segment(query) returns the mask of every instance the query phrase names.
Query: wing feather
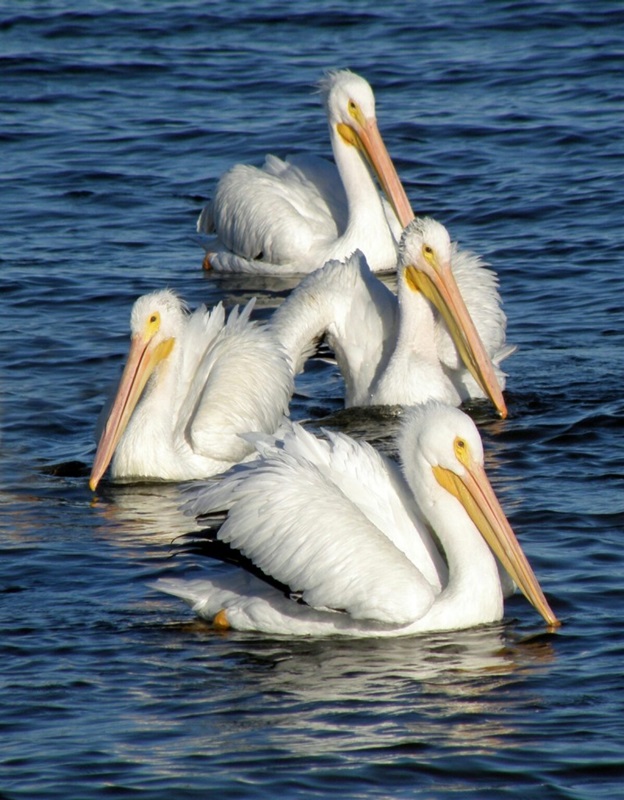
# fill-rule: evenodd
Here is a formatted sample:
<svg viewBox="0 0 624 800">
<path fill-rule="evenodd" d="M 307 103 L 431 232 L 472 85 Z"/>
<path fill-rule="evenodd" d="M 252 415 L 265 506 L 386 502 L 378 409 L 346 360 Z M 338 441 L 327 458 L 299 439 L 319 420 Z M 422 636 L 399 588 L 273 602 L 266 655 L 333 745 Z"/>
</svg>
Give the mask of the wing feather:
<svg viewBox="0 0 624 800">
<path fill-rule="evenodd" d="M 225 272 L 248 272 L 269 274 L 307 272 L 321 267 L 331 255 L 333 244 L 346 232 L 348 221 L 348 206 L 344 187 L 334 162 L 311 155 L 292 156 L 284 160 L 268 154 L 262 168 L 241 164 L 231 167 L 218 182 L 213 200 L 202 209 L 196 224 L 201 245 L 210 253 L 211 268 Z M 401 227 L 392 208 L 380 194 L 388 224 L 396 240 L 400 239 Z"/>
<path fill-rule="evenodd" d="M 280 442 L 258 441 L 262 456 L 261 461 L 237 467 L 222 480 L 198 491 L 186 507 L 190 512 L 202 514 L 219 509 L 229 509 L 227 520 L 220 529 L 217 537 L 240 551 L 261 570 L 303 597 L 304 602 L 315 608 L 344 610 L 357 619 L 366 619 L 395 624 L 406 624 L 425 614 L 439 590 L 439 575 L 429 566 L 438 585 L 433 587 L 421 570 L 397 544 L 405 544 L 410 534 L 416 542 L 415 549 L 423 551 L 421 535 L 407 511 L 401 511 L 399 493 L 404 490 L 401 476 L 393 471 L 390 481 L 383 460 L 370 446 L 351 442 L 354 446 L 350 451 L 348 438 L 335 434 L 331 442 L 322 442 L 296 425 Z M 399 537 L 387 520 L 382 530 L 374 521 L 381 521 L 388 510 L 406 526 Z M 384 488 L 390 492 L 383 501 Z M 403 487 L 397 492 L 394 482 Z"/>
<path fill-rule="evenodd" d="M 239 434 L 254 431 L 275 432 L 283 414 L 288 413 L 288 404 L 293 388 L 293 379 L 289 362 L 270 332 L 248 319 L 254 304 L 251 300 L 243 310 L 233 309 L 225 323 L 217 331 L 209 316 L 205 313 L 203 334 L 209 343 L 195 371 L 190 388 L 181 406 L 177 424 L 181 436 L 177 438 L 198 454 L 225 461 L 240 461 L 251 452 L 252 448 Z"/>
<path fill-rule="evenodd" d="M 310 177 L 287 162 L 282 162 L 281 172 L 276 169 L 277 158 L 272 157 L 272 171 L 242 164 L 235 165 L 223 175 L 218 183 L 211 211 L 212 223 L 220 241 L 229 250 L 247 259 L 261 260 L 275 264 L 293 264 L 319 240 L 325 239 L 329 242 L 336 238 L 336 226 L 326 205 Z"/>
<path fill-rule="evenodd" d="M 446 582 L 448 570 L 432 536 L 428 525 L 419 513 L 399 466 L 365 441 L 359 441 L 339 432 L 323 431 L 328 440 L 319 439 L 299 425 L 291 424 L 280 439 L 280 447 L 298 461 L 305 460 L 315 466 L 328 481 L 340 489 L 371 523 L 417 566 L 430 585 L 438 592 Z"/>
</svg>

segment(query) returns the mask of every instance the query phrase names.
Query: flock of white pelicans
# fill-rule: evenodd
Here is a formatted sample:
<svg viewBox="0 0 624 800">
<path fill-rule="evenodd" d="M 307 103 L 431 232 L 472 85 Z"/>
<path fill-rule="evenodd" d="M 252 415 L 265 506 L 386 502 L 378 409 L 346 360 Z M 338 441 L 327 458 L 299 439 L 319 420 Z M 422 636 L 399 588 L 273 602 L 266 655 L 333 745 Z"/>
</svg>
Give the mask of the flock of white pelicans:
<svg viewBox="0 0 624 800">
<path fill-rule="evenodd" d="M 457 407 L 468 398 L 488 398 L 503 419 L 507 414 L 500 362 L 511 353 L 495 275 L 477 256 L 456 247 L 444 226 L 431 218 L 416 218 L 378 130 L 373 92 L 366 80 L 347 70 L 329 73 L 321 84 L 335 163 L 307 156 L 285 160 L 269 155 L 261 169 L 238 164 L 223 175 L 197 224 L 206 253 L 204 265 L 216 271 L 274 274 L 308 273 L 266 322 L 252 321 L 253 301 L 226 314 L 222 305 L 190 311 L 172 291 L 162 290 L 138 298 L 131 312 L 131 349 L 116 393 L 107 409 L 89 483 L 93 491 L 109 466 L 112 481 L 153 480 L 194 481 L 184 508 L 202 524 L 218 517 L 221 523 L 198 534 L 206 554 L 234 565 L 200 580 L 162 579 L 156 587 L 183 599 L 217 628 L 294 635 L 396 636 L 459 629 L 501 620 L 504 599 L 518 587 L 550 627 L 559 624 L 485 474 L 482 442 L 474 422 Z M 332 350 L 344 380 L 346 406 L 404 405 L 398 442 L 400 465 L 367 443 L 336 432 L 318 438 L 287 418 L 294 381 L 322 337 Z M 375 275 L 396 270 L 396 295 Z"/>
</svg>

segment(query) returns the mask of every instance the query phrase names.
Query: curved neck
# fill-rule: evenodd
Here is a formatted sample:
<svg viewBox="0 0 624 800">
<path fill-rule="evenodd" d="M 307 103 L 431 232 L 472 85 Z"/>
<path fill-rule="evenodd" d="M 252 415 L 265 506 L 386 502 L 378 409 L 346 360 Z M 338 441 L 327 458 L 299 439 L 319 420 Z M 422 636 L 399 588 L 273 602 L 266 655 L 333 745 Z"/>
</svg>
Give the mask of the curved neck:
<svg viewBox="0 0 624 800">
<path fill-rule="evenodd" d="M 370 169 L 363 156 L 354 146 L 346 143 L 342 138 L 334 126 L 330 126 L 330 139 L 335 162 L 342 181 L 347 199 L 348 211 L 347 231 L 343 232 L 343 236 L 352 227 L 360 227 L 379 223 L 380 218 L 385 221 L 385 214 L 377 186 Z"/>
<path fill-rule="evenodd" d="M 333 319 L 330 304 L 325 296 L 319 294 L 316 298 L 318 302 L 310 302 L 309 297 L 310 293 L 306 289 L 307 285 L 300 284 L 299 290 L 292 293 L 284 303 L 276 309 L 272 316 L 269 327 L 284 350 L 291 363 L 294 376 L 302 371 L 305 361 L 315 352 L 317 340 L 321 337 Z"/>
<path fill-rule="evenodd" d="M 176 390 L 179 383 L 177 379 L 180 370 L 181 354 L 181 343 L 177 341 L 167 359 L 157 366 L 146 385 L 128 424 L 127 430 L 123 438 L 127 435 L 132 436 L 132 430 L 135 425 L 141 432 L 141 437 L 145 436 L 145 428 L 157 431 L 161 437 L 165 434 L 169 437 L 173 430 L 175 423 L 175 416 L 174 411 L 177 401 L 177 394 Z"/>
<path fill-rule="evenodd" d="M 503 598 L 498 568 L 494 555 L 458 500 L 438 485 L 428 466 L 426 466 L 429 489 L 421 507 L 436 532 L 445 554 L 449 570 L 448 583 L 436 599 L 427 617 L 428 628 L 432 622 L 440 629 L 461 628 L 500 620 L 503 614 Z"/>
<path fill-rule="evenodd" d="M 399 323 L 396 352 L 415 355 L 422 359 L 439 365 L 435 340 L 435 323 L 433 311 L 429 303 L 422 294 L 409 288 L 403 276 L 399 275 L 398 285 Z"/>
<path fill-rule="evenodd" d="M 435 340 L 435 324 L 433 312 L 426 298 L 408 286 L 403 275 L 399 273 L 398 288 L 398 327 L 394 347 L 386 363 L 380 365 L 370 399 L 375 404 L 392 404 L 413 405 L 436 399 L 451 403 L 457 402 L 458 398 L 439 361 Z"/>
</svg>

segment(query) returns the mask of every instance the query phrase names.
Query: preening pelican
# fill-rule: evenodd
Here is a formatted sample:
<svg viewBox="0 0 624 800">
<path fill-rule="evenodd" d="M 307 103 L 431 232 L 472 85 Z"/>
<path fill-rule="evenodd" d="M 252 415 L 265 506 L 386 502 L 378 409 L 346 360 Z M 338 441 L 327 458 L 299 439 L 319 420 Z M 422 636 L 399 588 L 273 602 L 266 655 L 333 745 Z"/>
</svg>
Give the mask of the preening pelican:
<svg viewBox="0 0 624 800">
<path fill-rule="evenodd" d="M 478 257 L 453 245 L 446 228 L 431 218 L 414 219 L 403 231 L 397 271 L 398 292 L 397 296 L 370 271 L 364 254 L 357 252 L 344 263 L 331 262 L 305 278 L 272 316 L 271 326 L 292 360 L 295 373 L 301 370 L 317 339 L 324 335 L 335 356 L 345 382 L 345 406 L 411 405 L 435 398 L 455 406 L 470 398 L 488 397 L 503 418 L 508 414 L 502 392 L 506 378 L 497 365 L 515 349 L 505 345 L 506 318 L 501 306 L 495 273 L 487 269 Z"/>
<path fill-rule="evenodd" d="M 291 365 L 270 333 L 249 320 L 254 300 L 242 310 L 232 309 L 226 321 L 224 307 L 220 303 L 209 312 L 204 305 L 191 314 L 181 300 L 169 289 L 141 296 L 133 306 L 131 317 L 131 347 L 118 389 L 99 442 L 90 479 L 90 487 L 94 491 L 112 458 L 111 474 L 114 479 L 189 480 L 221 473 L 253 453 L 253 446 L 238 435 L 251 431 L 274 432 L 287 410 L 293 387 Z"/>
<path fill-rule="evenodd" d="M 325 444 L 295 425 L 283 441 L 266 444 L 258 461 L 237 467 L 217 483 L 202 489 L 190 503 L 190 510 L 201 515 L 227 508 L 227 519 L 205 544 L 206 553 L 235 563 L 237 555 L 251 574 L 219 573 L 204 581 L 162 580 L 154 585 L 161 590 L 181 597 L 200 615 L 222 628 L 294 635 L 402 636 L 423 632 L 459 629 L 500 620 L 503 615 L 503 595 L 496 557 L 550 626 L 559 625 L 509 524 L 484 471 L 482 443 L 473 421 L 459 410 L 433 401 L 408 411 L 399 439 L 402 472 L 364 443 L 359 444 L 345 435 L 332 434 Z M 448 574 L 428 530 L 434 530 L 448 567 Z"/>
<path fill-rule="evenodd" d="M 210 268 L 218 271 L 275 274 L 306 273 L 321 267 L 327 260 L 345 258 L 358 248 L 363 251 L 373 271 L 395 269 L 397 244 L 401 228 L 413 215 L 403 188 L 379 132 L 375 115 L 375 101 L 371 87 L 363 78 L 347 70 L 329 73 L 321 83 L 321 91 L 326 109 L 335 164 L 310 156 L 294 157 L 284 162 L 275 156 L 268 156 L 262 169 L 240 164 L 233 167 L 220 178 L 213 200 L 202 212 L 198 221 L 198 233 L 215 235 L 204 243 Z M 375 173 L 395 212 L 384 207 L 370 167 Z"/>
</svg>

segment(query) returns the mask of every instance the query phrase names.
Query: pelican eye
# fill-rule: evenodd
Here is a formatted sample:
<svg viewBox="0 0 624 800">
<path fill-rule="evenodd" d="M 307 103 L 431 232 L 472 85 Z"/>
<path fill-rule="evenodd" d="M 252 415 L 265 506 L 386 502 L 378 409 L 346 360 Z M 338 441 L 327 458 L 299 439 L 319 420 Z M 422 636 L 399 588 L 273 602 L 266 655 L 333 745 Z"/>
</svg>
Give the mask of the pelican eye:
<svg viewBox="0 0 624 800">
<path fill-rule="evenodd" d="M 354 100 L 350 99 L 347 105 L 347 110 L 350 116 L 356 120 L 356 122 L 361 122 L 362 113 L 358 104 Z"/>
<path fill-rule="evenodd" d="M 160 327 L 161 319 L 159 311 L 154 311 L 148 318 L 146 325 L 147 332 L 152 335 L 158 331 Z"/>
<path fill-rule="evenodd" d="M 469 459 L 469 448 L 466 440 L 460 437 L 456 437 L 454 441 L 454 451 L 457 458 L 462 464 L 466 465 Z"/>
</svg>

